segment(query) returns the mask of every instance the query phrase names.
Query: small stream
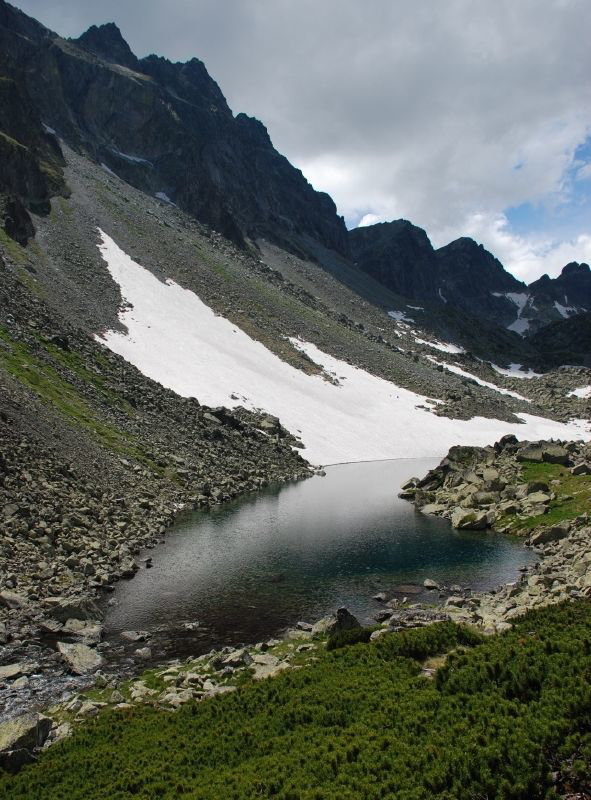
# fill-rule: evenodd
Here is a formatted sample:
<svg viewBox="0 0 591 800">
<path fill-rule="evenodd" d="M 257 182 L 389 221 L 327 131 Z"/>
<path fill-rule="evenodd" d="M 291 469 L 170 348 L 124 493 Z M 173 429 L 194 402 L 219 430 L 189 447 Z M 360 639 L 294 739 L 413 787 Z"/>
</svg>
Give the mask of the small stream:
<svg viewBox="0 0 591 800">
<path fill-rule="evenodd" d="M 380 604 L 371 597 L 379 591 L 390 591 L 402 584 L 421 584 L 428 577 L 447 587 L 454 584 L 482 591 L 516 578 L 519 568 L 535 558 L 518 540 L 488 532 L 456 532 L 447 521 L 418 514 L 411 503 L 396 498 L 400 486 L 410 475 L 424 475 L 439 459 L 412 459 L 339 465 L 327 468 L 326 476 L 269 488 L 205 512 L 194 512 L 178 522 L 160 547 L 145 554 L 153 557 L 153 568 L 140 570 L 133 580 L 119 584 L 108 606 L 105 635 L 113 645 L 121 645 L 120 657 L 128 657 L 139 644 L 125 644 L 118 634 L 128 629 L 148 631 L 153 661 L 198 654 L 226 644 L 252 643 L 271 637 L 299 620 L 314 621 L 344 604 L 363 622 L 370 623 Z M 412 599 L 436 601 L 439 593 L 421 592 Z"/>
</svg>

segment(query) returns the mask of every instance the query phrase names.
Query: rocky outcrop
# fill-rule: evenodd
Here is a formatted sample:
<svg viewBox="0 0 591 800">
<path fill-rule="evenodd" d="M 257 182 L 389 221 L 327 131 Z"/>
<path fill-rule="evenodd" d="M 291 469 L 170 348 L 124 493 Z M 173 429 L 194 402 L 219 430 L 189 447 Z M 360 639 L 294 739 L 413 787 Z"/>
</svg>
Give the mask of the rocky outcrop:
<svg viewBox="0 0 591 800">
<path fill-rule="evenodd" d="M 29 713 L 0 723 L 0 768 L 10 771 L 14 771 L 33 760 L 35 752 L 43 745 L 48 736 L 53 724 L 51 719 L 38 713 Z"/>
<path fill-rule="evenodd" d="M 344 254 L 348 246 L 345 226 L 329 196 L 315 191 L 302 174 L 275 150 L 262 123 L 243 114 L 234 116 L 217 84 L 211 78 L 202 62 L 195 58 L 186 63 L 173 63 L 153 55 L 137 60 L 114 23 L 92 27 L 77 40 L 63 40 L 5 2 L 0 0 L 0 47 L 11 70 L 23 74 L 25 88 L 43 122 L 79 151 L 85 152 L 140 189 L 163 196 L 236 242 L 261 236 L 302 249 L 307 237 Z M 24 133 L 19 125 L 17 141 Z"/>
<path fill-rule="evenodd" d="M 24 78 L 9 65 L 3 65 L 0 60 L 0 223 L 6 234 L 20 244 L 25 244 L 35 231 L 28 210 L 38 214 L 47 214 L 50 208 L 48 200 L 56 193 L 66 194 L 66 188 L 62 173 L 63 159 L 57 140 L 43 128 L 39 115 L 29 95 Z"/>
<path fill-rule="evenodd" d="M 563 477 L 591 474 L 577 467 L 591 465 L 591 445 L 576 442 L 564 443 L 548 442 L 520 443 L 512 436 L 506 436 L 492 447 L 485 448 L 453 447 L 440 465 L 421 479 L 413 478 L 402 487 L 401 496 L 413 500 L 423 513 L 435 513 L 451 519 L 453 527 L 482 530 L 486 527 L 504 527 L 508 518 L 525 522 L 532 517 L 540 517 L 538 524 L 516 529 L 523 534 L 525 546 L 534 548 L 541 560 L 522 568 L 518 579 L 489 592 L 477 592 L 457 586 L 439 592 L 439 597 L 444 599 L 439 611 L 455 622 L 475 625 L 490 633 L 501 632 L 511 627 L 512 621 L 529 610 L 572 599 L 591 597 L 591 516 L 588 512 L 591 487 L 588 482 L 568 485 L 580 499 L 581 514 L 565 505 L 561 522 L 544 523 L 543 518 L 549 506 L 561 490 L 560 478 L 549 482 L 540 479 L 525 481 L 520 473 L 522 465 L 551 464 Z M 419 603 L 407 609 L 406 625 L 412 627 L 425 623 L 420 615 L 428 611 Z M 376 616 L 387 628 L 396 624 L 397 614 L 379 612 Z M 573 500 L 573 496 L 563 494 L 559 499 L 564 505 Z M 479 525 L 463 524 L 477 519 L 486 523 Z M 423 584 L 432 590 L 432 580 Z M 397 602 L 390 602 L 389 607 L 396 609 Z"/>
<path fill-rule="evenodd" d="M 524 520 L 543 516 L 550 508 L 560 489 L 543 480 L 524 481 L 521 471 L 521 464 L 549 464 L 570 467 L 570 475 L 586 475 L 586 466 L 591 464 L 591 445 L 578 442 L 561 443 L 552 441 L 520 442 L 512 435 L 504 437 L 493 446 L 485 448 L 459 446 L 451 448 L 446 458 L 423 478 L 413 478 L 403 485 L 399 496 L 412 501 L 420 512 L 449 518 L 454 528 L 462 530 L 483 530 L 487 528 L 505 529 L 509 528 L 529 530 L 519 524 Z"/>
</svg>

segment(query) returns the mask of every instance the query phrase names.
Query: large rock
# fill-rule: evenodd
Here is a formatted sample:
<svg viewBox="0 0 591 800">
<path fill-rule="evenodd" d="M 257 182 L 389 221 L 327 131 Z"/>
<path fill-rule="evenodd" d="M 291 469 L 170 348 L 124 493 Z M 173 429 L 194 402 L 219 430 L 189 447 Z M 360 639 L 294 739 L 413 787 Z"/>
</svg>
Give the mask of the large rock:
<svg viewBox="0 0 591 800">
<path fill-rule="evenodd" d="M 10 609 L 20 610 L 26 608 L 28 605 L 27 599 L 17 593 L 7 590 L 0 591 L 0 606 L 4 606 Z"/>
<path fill-rule="evenodd" d="M 528 444 L 517 451 L 517 460 L 522 462 L 527 461 L 539 463 L 545 462 L 547 463 L 566 464 L 569 459 L 569 455 L 566 449 L 560 445 L 552 443 L 541 442 L 537 443 Z"/>
<path fill-rule="evenodd" d="M 12 680 L 17 678 L 25 674 L 26 670 L 24 665 L 20 663 L 14 663 L 3 666 L 0 666 L 0 683 L 1 683 L 7 680 Z"/>
<path fill-rule="evenodd" d="M 530 503 L 539 505 L 540 504 L 545 504 L 549 503 L 552 499 L 550 495 L 546 493 L 541 491 L 537 491 L 532 493 L 527 496 L 527 502 Z"/>
<path fill-rule="evenodd" d="M 252 658 L 249 653 L 244 647 L 231 652 L 228 656 L 223 659 L 222 664 L 223 667 L 238 667 L 247 666 L 252 663 Z"/>
<path fill-rule="evenodd" d="M 58 642 L 58 649 L 63 659 L 72 673 L 81 675 L 93 672 L 102 665 L 104 660 L 101 655 L 91 648 L 81 643 L 73 644 L 62 642 Z"/>
<path fill-rule="evenodd" d="M 548 463 L 565 464 L 569 462 L 569 453 L 562 445 L 550 444 L 543 447 L 543 461 Z"/>
<path fill-rule="evenodd" d="M 342 607 L 337 610 L 336 614 L 327 616 L 315 623 L 312 628 L 312 635 L 331 635 L 346 630 L 361 627 L 359 621 L 346 608 Z"/>
<path fill-rule="evenodd" d="M 451 518 L 452 526 L 457 529 L 464 530 L 481 530 L 489 527 L 489 520 L 486 512 L 475 511 L 462 508 L 456 508 L 452 514 Z"/>
<path fill-rule="evenodd" d="M 522 462 L 526 461 L 540 463 L 543 461 L 543 452 L 541 446 L 532 444 L 528 444 L 520 449 L 517 453 L 516 457 L 518 461 Z"/>
<path fill-rule="evenodd" d="M 32 760 L 34 751 L 43 745 L 48 736 L 53 724 L 51 718 L 35 713 L 28 713 L 0 723 L 0 767 L 8 771 L 15 771 L 25 764 Z"/>
<path fill-rule="evenodd" d="M 560 540 L 568 536 L 570 529 L 569 523 L 562 523 L 562 524 L 549 527 L 536 531 L 529 537 L 529 542 L 532 546 L 536 546 Z"/>
<path fill-rule="evenodd" d="M 61 598 L 48 598 L 45 603 L 49 608 L 49 612 L 52 617 L 60 622 L 65 623 L 69 620 L 97 620 L 102 618 L 103 614 L 95 602 L 89 598 Z"/>
<path fill-rule="evenodd" d="M 537 480 L 518 485 L 514 496 L 518 499 L 522 499 L 536 492 L 548 492 L 549 490 L 548 484 L 544 481 Z"/>
</svg>

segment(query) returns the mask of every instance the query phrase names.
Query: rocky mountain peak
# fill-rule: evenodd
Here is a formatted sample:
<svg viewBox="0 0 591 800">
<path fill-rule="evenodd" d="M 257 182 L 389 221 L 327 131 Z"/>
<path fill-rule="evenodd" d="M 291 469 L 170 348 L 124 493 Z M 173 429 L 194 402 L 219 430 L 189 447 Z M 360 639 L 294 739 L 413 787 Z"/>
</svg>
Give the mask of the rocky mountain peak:
<svg viewBox="0 0 591 800">
<path fill-rule="evenodd" d="M 591 268 L 585 263 L 571 262 L 564 266 L 559 277 L 551 279 L 548 275 L 544 275 L 529 286 L 529 290 L 537 300 L 543 299 L 548 302 L 555 302 L 560 307 L 564 307 L 564 313 L 573 313 L 574 309 L 591 310 Z"/>
<path fill-rule="evenodd" d="M 99 26 L 93 25 L 75 41 L 78 46 L 107 61 L 125 66 L 137 70 L 138 61 L 123 37 L 116 23 L 110 22 Z"/>
<path fill-rule="evenodd" d="M 422 299 L 432 296 L 434 300 L 438 288 L 434 277 L 437 272 L 437 265 L 432 245 L 425 231 L 407 220 L 400 219 L 364 227 L 357 228 L 349 232 L 352 255 L 358 266 L 388 288 L 411 299 Z"/>
<path fill-rule="evenodd" d="M 585 275 L 589 275 L 591 273 L 591 269 L 588 264 L 584 263 L 575 262 L 571 262 L 564 266 L 561 272 L 561 277 L 569 277 L 575 275 L 581 276 Z"/>
<path fill-rule="evenodd" d="M 519 281 L 506 271 L 500 261 L 475 240 L 469 237 L 460 237 L 447 245 L 437 250 L 436 254 L 446 280 L 454 282 L 462 281 L 471 283 L 475 281 L 482 290 L 502 292 L 518 292 L 525 289 L 525 284 Z"/>
<path fill-rule="evenodd" d="M 272 143 L 266 127 L 261 121 L 244 113 L 239 113 L 236 117 L 236 121 L 241 131 L 241 134 L 247 139 L 251 145 L 263 147 L 272 147 Z"/>
</svg>

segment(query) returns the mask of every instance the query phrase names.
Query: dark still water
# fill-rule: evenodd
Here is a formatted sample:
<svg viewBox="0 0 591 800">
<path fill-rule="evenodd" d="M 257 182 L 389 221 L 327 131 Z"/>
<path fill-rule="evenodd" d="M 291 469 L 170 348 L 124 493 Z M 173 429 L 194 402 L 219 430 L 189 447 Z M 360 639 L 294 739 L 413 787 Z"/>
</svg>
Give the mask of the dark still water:
<svg viewBox="0 0 591 800">
<path fill-rule="evenodd" d="M 411 475 L 424 475 L 438 460 L 422 459 L 339 465 L 328 468 L 326 477 L 317 477 L 280 487 L 272 487 L 207 512 L 195 512 L 177 524 L 163 545 L 150 552 L 154 560 L 153 569 L 142 569 L 133 580 L 119 584 L 106 620 L 107 634 L 115 643 L 118 632 L 129 628 L 151 631 L 154 656 L 200 653 L 222 644 L 249 643 L 267 638 L 299 620 L 314 621 L 344 604 L 364 621 L 369 622 L 381 605 L 370 598 L 378 591 L 388 591 L 402 583 L 422 583 L 427 576 L 442 584 L 486 589 L 515 578 L 519 567 L 533 558 L 518 541 L 490 533 L 461 533 L 453 531 L 447 521 L 418 514 L 410 503 L 397 499 L 400 484 Z"/>
</svg>

